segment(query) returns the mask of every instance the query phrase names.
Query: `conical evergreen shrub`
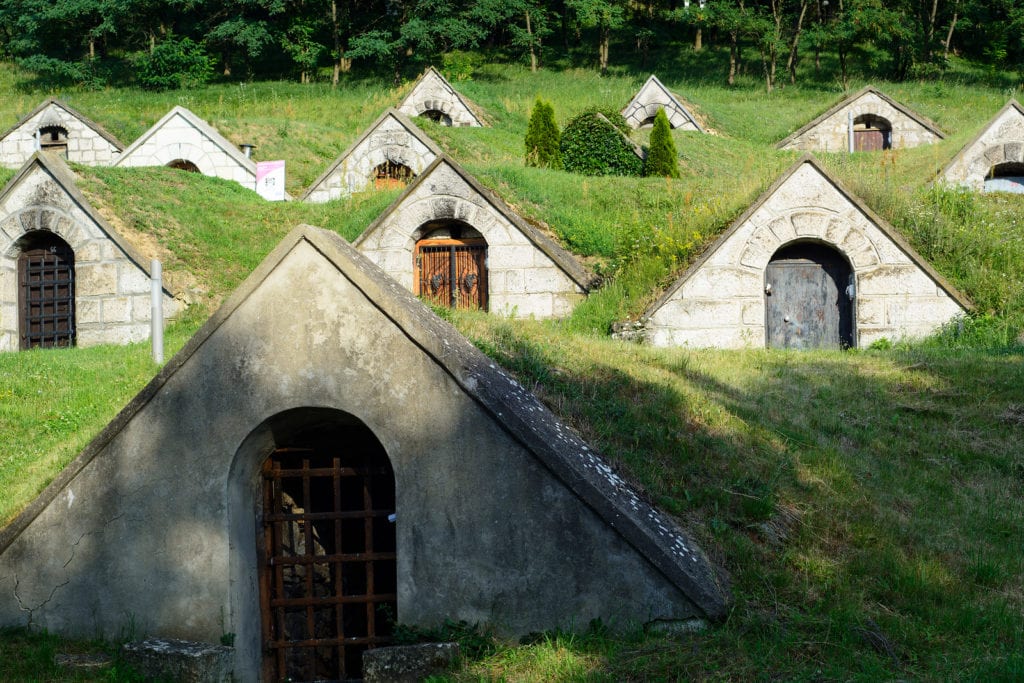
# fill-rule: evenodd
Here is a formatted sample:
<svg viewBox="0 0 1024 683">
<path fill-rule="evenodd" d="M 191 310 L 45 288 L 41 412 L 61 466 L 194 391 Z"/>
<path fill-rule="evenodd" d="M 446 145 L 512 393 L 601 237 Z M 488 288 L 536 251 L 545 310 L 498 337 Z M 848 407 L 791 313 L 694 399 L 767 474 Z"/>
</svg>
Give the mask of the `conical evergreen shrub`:
<svg viewBox="0 0 1024 683">
<path fill-rule="evenodd" d="M 671 133 L 671 128 L 665 111 L 662 107 L 656 114 L 649 142 L 649 148 L 644 169 L 644 176 L 652 176 L 676 178 L 680 177 L 678 165 L 677 152 Z"/>
<path fill-rule="evenodd" d="M 562 161 L 560 147 L 560 133 L 555 120 L 553 106 L 538 98 L 533 108 L 525 137 L 525 164 L 529 166 L 548 167 L 558 169 L 562 168 Z"/>
</svg>

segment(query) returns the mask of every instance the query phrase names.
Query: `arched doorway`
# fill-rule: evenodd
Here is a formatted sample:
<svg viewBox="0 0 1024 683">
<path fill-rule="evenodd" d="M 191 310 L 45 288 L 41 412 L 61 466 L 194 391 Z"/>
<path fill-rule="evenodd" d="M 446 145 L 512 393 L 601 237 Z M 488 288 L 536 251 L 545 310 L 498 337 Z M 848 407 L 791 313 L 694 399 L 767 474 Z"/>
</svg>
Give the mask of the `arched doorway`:
<svg viewBox="0 0 1024 683">
<path fill-rule="evenodd" d="M 68 150 L 68 133 L 66 129 L 60 126 L 54 125 L 41 127 L 38 132 L 40 147 L 41 150 L 57 154 L 66 158 Z"/>
<path fill-rule="evenodd" d="M 387 455 L 377 438 L 366 426 L 349 416 L 344 420 L 322 418 L 294 427 L 301 415 L 291 415 L 291 427 L 276 430 L 274 449 L 262 464 L 262 518 L 257 546 L 260 557 L 260 594 L 264 657 L 264 681 L 349 681 L 361 678 L 362 651 L 390 642 L 397 604 L 395 477 Z"/>
<path fill-rule="evenodd" d="M 67 347 L 74 346 L 76 341 L 75 322 L 75 275 L 74 252 L 66 242 L 52 232 L 35 231 L 25 234 L 17 243 L 19 250 L 17 262 L 20 349 Z"/>
<path fill-rule="evenodd" d="M 1024 193 L 1024 163 L 1016 162 L 1007 162 L 994 165 L 986 176 L 983 189 L 987 192 L 997 192 Z"/>
<path fill-rule="evenodd" d="M 200 170 L 196 164 L 186 159 L 175 159 L 167 164 L 167 167 L 193 173 L 200 173 Z"/>
<path fill-rule="evenodd" d="M 771 258 L 765 273 L 766 327 L 767 346 L 771 348 L 851 348 L 854 344 L 853 313 L 854 278 L 850 265 L 839 252 L 823 244 L 811 242 L 798 242 L 781 247 Z"/>
<path fill-rule="evenodd" d="M 421 116 L 444 126 L 452 126 L 453 124 L 452 118 L 444 112 L 438 109 L 429 109 L 422 112 L 420 115 Z"/>
<path fill-rule="evenodd" d="M 423 237 L 417 241 L 414 254 L 414 293 L 436 306 L 467 309 L 486 309 L 488 288 L 487 265 L 487 245 L 482 235 L 466 223 L 456 220 L 430 222 L 419 228 Z"/>
<path fill-rule="evenodd" d="M 375 168 L 372 175 L 375 189 L 391 189 L 404 187 L 414 178 L 414 174 L 411 168 L 403 164 L 389 160 L 387 160 Z"/>
<path fill-rule="evenodd" d="M 890 122 L 883 117 L 872 114 L 865 114 L 854 118 L 854 151 L 876 151 L 892 149 L 892 127 Z"/>
</svg>

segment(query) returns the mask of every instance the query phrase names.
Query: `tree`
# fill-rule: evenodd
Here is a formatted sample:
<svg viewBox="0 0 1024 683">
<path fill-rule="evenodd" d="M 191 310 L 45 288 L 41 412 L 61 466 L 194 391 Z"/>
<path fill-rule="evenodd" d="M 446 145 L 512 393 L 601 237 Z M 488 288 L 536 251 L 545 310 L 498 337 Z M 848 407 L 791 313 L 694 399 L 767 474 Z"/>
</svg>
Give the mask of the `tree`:
<svg viewBox="0 0 1024 683">
<path fill-rule="evenodd" d="M 626 21 L 626 7 L 622 0 L 565 0 L 566 7 L 574 12 L 580 25 L 585 28 L 597 28 L 599 41 L 598 58 L 599 69 L 603 75 L 607 70 L 609 59 L 610 38 L 612 31 L 622 28 Z"/>
<path fill-rule="evenodd" d="M 650 138 L 648 154 L 644 166 L 644 176 L 676 178 L 680 177 L 677 158 L 678 156 L 667 115 L 661 107 L 656 114 Z"/>
<path fill-rule="evenodd" d="M 543 102 L 538 96 L 532 111 L 525 138 L 525 164 L 529 166 L 548 167 L 558 169 L 562 168 L 562 160 L 560 148 L 560 134 L 555 119 L 553 107 L 550 103 Z"/>
</svg>

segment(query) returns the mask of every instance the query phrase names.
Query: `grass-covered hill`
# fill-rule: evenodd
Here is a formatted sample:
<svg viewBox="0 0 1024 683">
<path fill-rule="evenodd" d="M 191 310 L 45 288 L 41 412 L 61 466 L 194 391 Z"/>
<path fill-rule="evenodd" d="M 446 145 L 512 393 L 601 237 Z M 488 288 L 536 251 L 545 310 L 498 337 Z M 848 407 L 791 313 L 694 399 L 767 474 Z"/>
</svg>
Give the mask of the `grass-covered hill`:
<svg viewBox="0 0 1024 683">
<path fill-rule="evenodd" d="M 899 231 L 978 307 L 976 316 L 919 345 L 841 352 L 655 350 L 608 339 L 609 324 L 637 314 L 797 157 L 773 146 L 843 95 L 830 83 L 780 89 L 769 95 L 753 79 L 732 89 L 666 69 L 657 76 L 689 103 L 715 135 L 673 133 L 680 157 L 681 179 L 586 178 L 522 165 L 523 139 L 531 106 L 538 95 L 552 102 L 560 125 L 588 105 L 623 107 L 648 73 L 597 75 L 588 71 L 539 71 L 489 64 L 454 86 L 483 109 L 491 127 L 451 129 L 420 123 L 455 159 L 532 220 L 541 223 L 604 276 L 604 284 L 563 323 L 514 321 L 477 313 L 448 314 L 462 332 L 512 372 L 657 502 L 695 532 L 731 577 L 736 603 L 726 622 L 707 632 L 674 637 L 598 629 L 576 636 L 549 634 L 528 645 L 484 647 L 456 675 L 464 680 L 1021 680 L 1024 672 L 1024 349 L 1017 338 L 1024 323 L 1024 197 L 968 194 L 929 187 L 933 176 L 1015 92 L 984 85 L 966 69 L 930 82 L 873 84 L 938 124 L 949 138 L 931 147 L 871 155 L 825 155 L 822 162 Z M 168 332 L 173 352 L 296 223 L 314 223 L 352 239 L 397 196 L 394 190 L 321 205 L 265 202 L 235 184 L 165 169 L 77 169 L 81 187 L 98 208 L 145 254 L 163 258 L 170 283 L 196 303 Z M 236 143 L 253 142 L 259 159 L 286 159 L 289 191 L 298 196 L 386 107 L 397 103 L 404 91 L 373 80 L 353 80 L 340 87 L 256 82 L 161 94 L 124 90 L 56 93 L 128 144 L 176 103 L 187 106 Z M 0 524 L 11 520 L 156 372 L 145 346 L 1 354 L 0 364 Z M 0 639 L 0 680 L 60 680 L 46 653 L 64 644 L 45 636 L 10 632 Z M 26 89 L 19 72 L 0 69 L 0 129 L 12 124 L 50 94 Z"/>
</svg>

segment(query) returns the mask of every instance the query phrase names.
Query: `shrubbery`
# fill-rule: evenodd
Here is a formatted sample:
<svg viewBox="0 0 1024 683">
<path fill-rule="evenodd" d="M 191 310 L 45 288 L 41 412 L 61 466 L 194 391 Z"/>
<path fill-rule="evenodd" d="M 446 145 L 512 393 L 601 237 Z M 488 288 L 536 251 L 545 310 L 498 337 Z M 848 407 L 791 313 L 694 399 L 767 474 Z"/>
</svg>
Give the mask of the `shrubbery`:
<svg viewBox="0 0 1024 683">
<path fill-rule="evenodd" d="M 628 140 L 629 126 L 618 111 L 590 109 L 582 113 L 567 123 L 561 137 L 561 149 L 563 166 L 567 171 L 587 175 L 607 175 L 640 176 L 643 170 L 643 163 Z"/>
<path fill-rule="evenodd" d="M 550 103 L 544 102 L 538 98 L 533 108 L 525 137 L 525 165 L 530 166 L 548 167 L 558 169 L 562 168 L 562 161 L 560 147 L 560 134 L 555 119 L 553 107 Z"/>
<path fill-rule="evenodd" d="M 185 89 L 203 85 L 209 81 L 213 74 L 213 63 L 202 46 L 187 38 L 177 39 L 171 36 L 155 46 L 152 52 L 143 56 L 140 61 L 138 69 L 139 84 L 145 89 L 154 90 Z"/>
<path fill-rule="evenodd" d="M 644 164 L 644 176 L 650 176 L 678 178 L 680 175 L 678 167 L 677 152 L 671 133 L 671 128 L 665 111 L 662 107 L 656 114 L 652 132 L 650 137 L 648 154 Z"/>
</svg>

